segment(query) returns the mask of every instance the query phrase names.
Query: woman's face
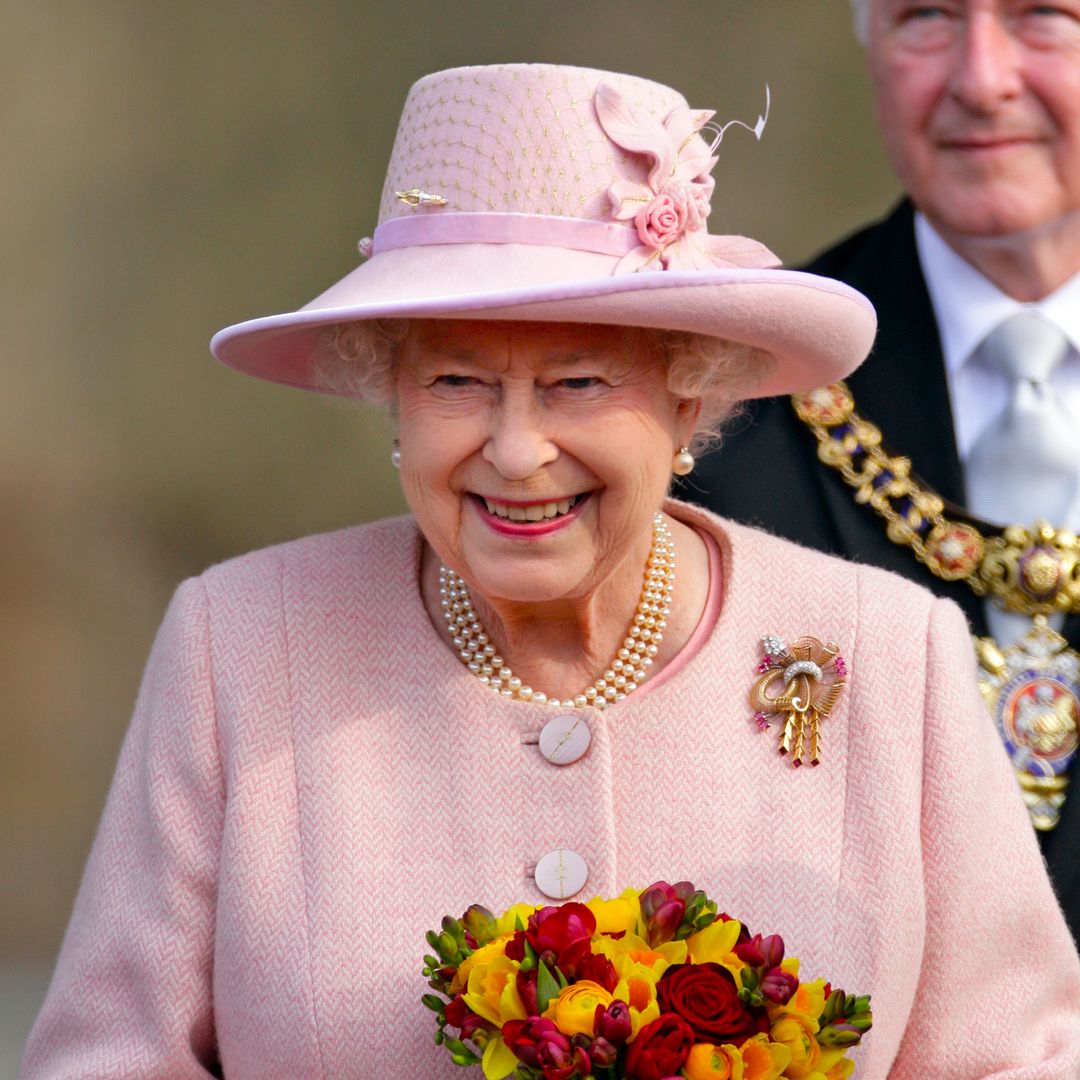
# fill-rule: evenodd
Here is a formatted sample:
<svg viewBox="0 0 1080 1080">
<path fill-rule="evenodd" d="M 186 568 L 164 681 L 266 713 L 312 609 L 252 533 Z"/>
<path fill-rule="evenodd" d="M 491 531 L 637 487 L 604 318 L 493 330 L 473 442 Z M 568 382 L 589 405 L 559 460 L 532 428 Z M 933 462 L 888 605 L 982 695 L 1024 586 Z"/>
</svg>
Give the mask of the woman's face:
<svg viewBox="0 0 1080 1080">
<path fill-rule="evenodd" d="M 402 348 L 396 381 L 403 489 L 422 531 L 440 558 L 485 598 L 525 602 L 587 597 L 628 558 L 641 559 L 653 518 L 668 488 L 674 449 L 690 440 L 698 402 L 677 399 L 667 390 L 665 365 L 639 329 L 538 323 L 433 320 L 414 323 Z"/>
</svg>

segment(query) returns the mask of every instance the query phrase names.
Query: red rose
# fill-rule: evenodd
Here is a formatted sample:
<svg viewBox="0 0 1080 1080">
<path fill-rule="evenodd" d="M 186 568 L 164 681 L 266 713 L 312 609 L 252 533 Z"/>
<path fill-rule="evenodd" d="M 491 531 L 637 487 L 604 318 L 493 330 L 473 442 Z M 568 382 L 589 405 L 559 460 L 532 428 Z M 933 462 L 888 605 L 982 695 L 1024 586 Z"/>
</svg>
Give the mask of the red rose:
<svg viewBox="0 0 1080 1080">
<path fill-rule="evenodd" d="M 625 1066 L 627 1080 L 663 1080 L 677 1075 L 684 1064 L 694 1044 L 694 1034 L 689 1025 L 677 1016 L 670 1014 L 662 1014 L 656 1020 L 641 1029 L 635 1039 L 629 1043 Z"/>
<path fill-rule="evenodd" d="M 767 1018 L 760 1020 L 740 1002 L 733 976 L 718 963 L 674 965 L 666 970 L 657 985 L 657 1000 L 662 1011 L 675 1014 L 686 1022 L 700 1041 L 716 1044 L 731 1042 L 737 1045 L 760 1030 L 767 1030 Z"/>
</svg>

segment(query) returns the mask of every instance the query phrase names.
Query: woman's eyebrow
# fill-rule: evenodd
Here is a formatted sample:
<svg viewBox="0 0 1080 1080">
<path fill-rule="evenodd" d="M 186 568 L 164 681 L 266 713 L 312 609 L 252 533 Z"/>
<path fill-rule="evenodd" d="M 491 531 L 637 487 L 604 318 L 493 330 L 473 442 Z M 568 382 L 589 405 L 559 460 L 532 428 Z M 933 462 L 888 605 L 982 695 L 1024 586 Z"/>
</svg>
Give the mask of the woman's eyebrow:
<svg viewBox="0 0 1080 1080">
<path fill-rule="evenodd" d="M 590 360 L 610 360 L 614 358 L 614 353 L 611 349 L 582 347 L 573 349 L 569 351 L 554 350 L 543 357 L 544 363 L 555 364 L 570 364 Z"/>
<path fill-rule="evenodd" d="M 477 351 L 460 346 L 444 346 L 437 343 L 430 346 L 425 346 L 420 349 L 417 361 L 421 364 L 433 362 L 440 360 L 450 360 L 467 364 L 478 364 L 482 361 L 478 360 Z"/>
</svg>

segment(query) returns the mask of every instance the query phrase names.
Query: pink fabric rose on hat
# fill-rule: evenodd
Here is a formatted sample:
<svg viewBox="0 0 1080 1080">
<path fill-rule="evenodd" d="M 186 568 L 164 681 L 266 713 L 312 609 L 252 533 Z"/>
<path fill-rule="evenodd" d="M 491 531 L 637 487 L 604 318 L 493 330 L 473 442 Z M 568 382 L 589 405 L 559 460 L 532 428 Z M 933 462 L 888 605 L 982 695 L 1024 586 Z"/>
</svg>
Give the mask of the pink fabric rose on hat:
<svg viewBox="0 0 1080 1080">
<path fill-rule="evenodd" d="M 660 193 L 634 217 L 634 221 L 637 232 L 642 244 L 654 249 L 663 249 L 676 240 L 685 229 L 688 217 L 687 202 L 684 196 L 680 198 L 678 193 Z"/>
<path fill-rule="evenodd" d="M 708 234 L 705 223 L 710 212 L 714 181 L 710 173 L 718 160 L 700 132 L 713 115 L 713 111 L 676 107 L 661 123 L 643 107 L 631 103 L 610 80 L 599 84 L 593 100 L 601 127 L 610 139 L 625 151 L 646 157 L 651 165 L 645 182 L 618 180 L 606 191 L 615 220 L 632 221 L 641 244 L 619 261 L 615 274 L 643 270 L 777 267 L 781 262 L 763 245 L 741 236 L 714 237 Z"/>
</svg>

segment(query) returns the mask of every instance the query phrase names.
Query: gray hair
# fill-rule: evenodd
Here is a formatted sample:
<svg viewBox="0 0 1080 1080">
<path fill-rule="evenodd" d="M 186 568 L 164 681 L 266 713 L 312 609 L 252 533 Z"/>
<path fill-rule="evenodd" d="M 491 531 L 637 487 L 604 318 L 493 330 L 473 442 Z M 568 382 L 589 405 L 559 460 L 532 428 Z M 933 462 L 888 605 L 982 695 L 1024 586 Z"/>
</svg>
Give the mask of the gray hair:
<svg viewBox="0 0 1080 1080">
<path fill-rule="evenodd" d="M 642 329 L 646 342 L 666 364 L 668 389 L 679 398 L 702 400 L 702 409 L 690 448 L 696 454 L 719 442 L 723 425 L 738 411 L 739 402 L 754 391 L 775 367 L 775 358 L 768 351 L 706 335 L 670 330 Z M 393 411 L 395 368 L 411 322 L 406 319 L 379 319 L 339 323 L 327 327 L 322 336 L 319 360 L 315 367 L 315 385 L 325 392 L 368 401 Z"/>
<path fill-rule="evenodd" d="M 852 8 L 856 37 L 865 45 L 868 39 L 870 10 L 870 0 L 849 0 Z"/>
</svg>

